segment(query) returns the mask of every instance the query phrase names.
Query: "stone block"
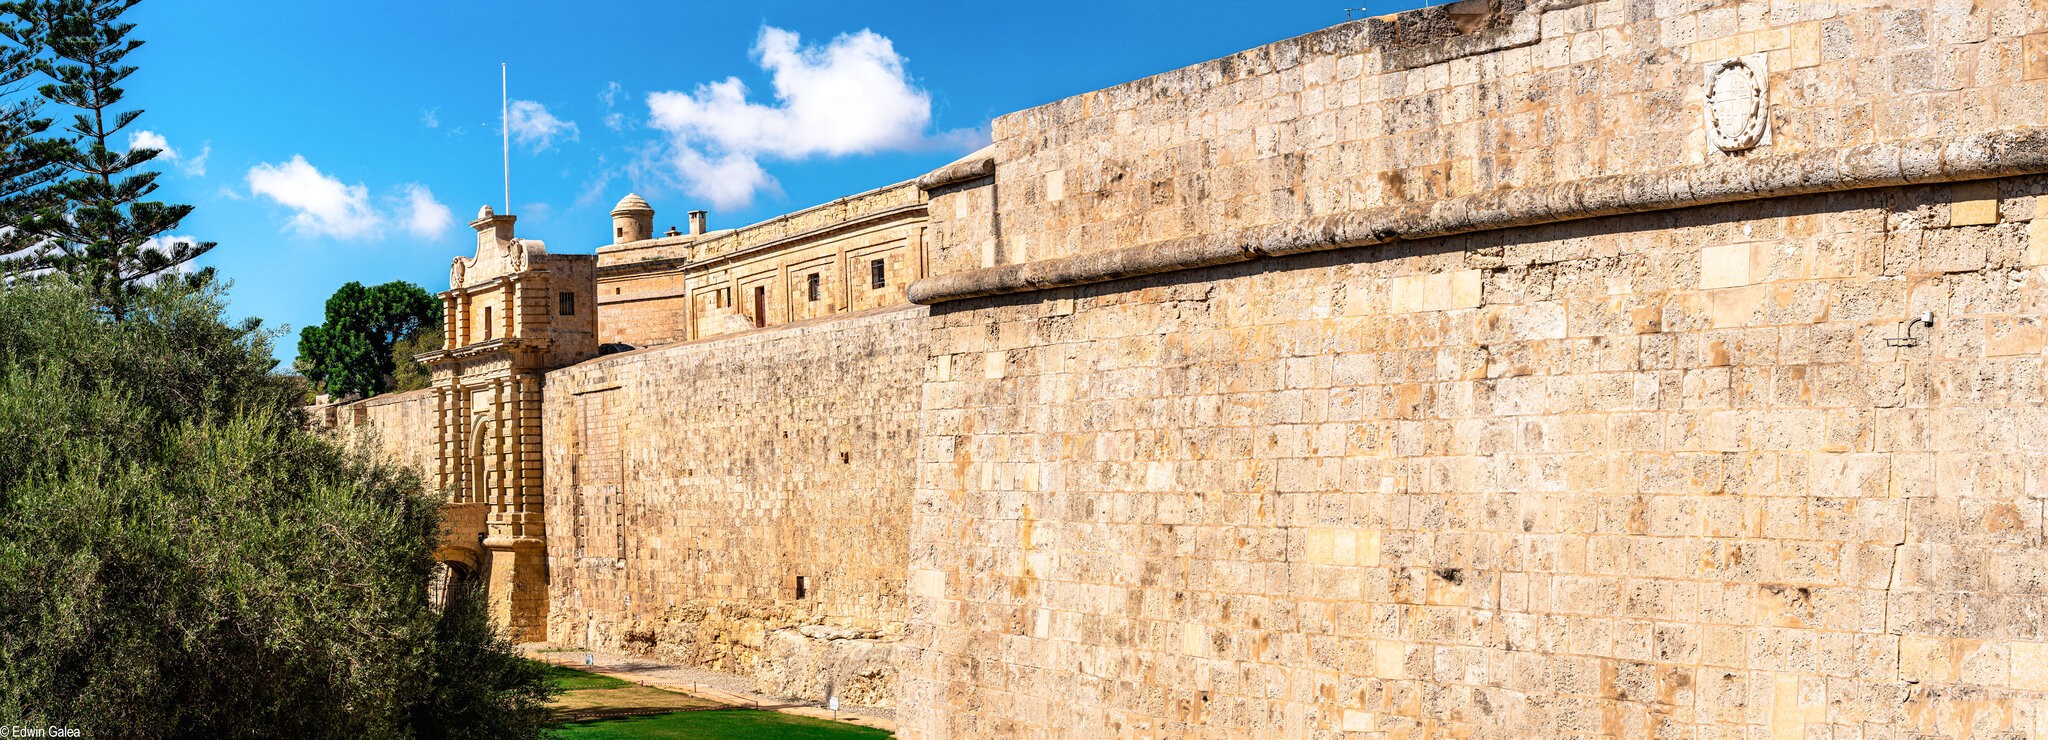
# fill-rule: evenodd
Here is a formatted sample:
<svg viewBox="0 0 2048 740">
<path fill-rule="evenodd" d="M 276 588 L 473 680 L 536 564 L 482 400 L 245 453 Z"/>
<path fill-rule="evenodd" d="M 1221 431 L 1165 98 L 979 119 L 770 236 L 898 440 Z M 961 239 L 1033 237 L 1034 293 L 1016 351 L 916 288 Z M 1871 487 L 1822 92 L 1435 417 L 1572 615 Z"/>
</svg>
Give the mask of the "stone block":
<svg viewBox="0 0 2048 740">
<path fill-rule="evenodd" d="M 2048 643 L 2034 642 L 2015 642 L 2010 645 L 2011 688 L 2024 691 L 2048 692 Z"/>
<path fill-rule="evenodd" d="M 1208 639 L 1206 630 L 1199 624 L 1188 623 L 1182 625 L 1182 654 L 1193 657 L 1205 657 L 1211 654 L 1211 644 Z"/>
<path fill-rule="evenodd" d="M 1375 643 L 1374 663 L 1376 676 L 1381 679 L 1398 680 L 1405 677 L 1406 652 L 1404 644 L 1396 641 L 1381 640 Z"/>
<path fill-rule="evenodd" d="M 2039 266 L 2048 265 L 2048 213 L 2037 213 L 2029 224 L 2027 232 L 2028 243 L 2024 259 L 2025 264 L 2029 266 Z M 2036 209 L 2039 210 L 2043 207 L 2037 202 Z"/>
<path fill-rule="evenodd" d="M 1949 225 L 1953 227 L 1987 225 L 1999 223 L 1999 203 L 1996 183 L 1967 183 L 1956 186 L 1955 201 L 1951 203 Z"/>
<path fill-rule="evenodd" d="M 1954 682 L 1958 677 L 1960 661 L 1950 640 L 1945 638 L 1908 635 L 1900 639 L 1899 677 L 1903 680 L 1926 683 Z"/>
<path fill-rule="evenodd" d="M 1701 259 L 1700 288 L 1706 290 L 1744 286 L 1749 285 L 1753 258 L 1753 244 L 1741 244 L 1710 246 L 1700 250 Z"/>
<path fill-rule="evenodd" d="M 1308 530 L 1306 555 L 1308 562 L 1315 564 L 1354 566 L 1370 566 L 1378 564 L 1380 553 L 1380 534 L 1377 530 L 1315 528 Z"/>
<path fill-rule="evenodd" d="M 1789 68 L 1800 69 L 1816 66 L 1821 62 L 1822 55 L 1821 32 L 1821 24 L 1817 22 L 1809 22 L 1794 26 Z"/>
<path fill-rule="evenodd" d="M 1798 675 L 1781 673 L 1772 676 L 1772 699 L 1770 707 L 1770 727 L 1773 740 L 1795 740 L 1806 737 L 1806 727 L 1813 725 L 1825 725 L 1827 721 L 1827 694 L 1825 681 L 1816 677 L 1805 678 Z"/>
<path fill-rule="evenodd" d="M 1342 711 L 1341 729 L 1346 732 L 1371 732 L 1376 729 L 1375 716 L 1370 712 L 1353 709 L 1346 709 Z"/>
<path fill-rule="evenodd" d="M 1757 319 L 1760 310 L 1767 307 L 1766 302 L 1772 298 L 1771 285 L 1754 285 L 1715 292 L 1710 298 L 1711 325 L 1715 328 L 1732 328 L 1750 325 Z"/>
<path fill-rule="evenodd" d="M 1482 276 L 1478 269 L 1436 272 L 1398 277 L 1391 280 L 1389 312 L 1394 313 L 1410 313 L 1475 308 L 1480 305 Z"/>
<path fill-rule="evenodd" d="M 912 592 L 916 595 L 927 598 L 944 598 L 946 594 L 946 573 L 938 570 L 924 569 L 914 573 L 912 581 Z"/>
<path fill-rule="evenodd" d="M 1482 276 L 1480 270 L 1469 269 L 1450 272 L 1447 276 L 1448 288 L 1446 293 L 1444 309 L 1475 308 L 1481 305 L 1481 292 Z"/>
<path fill-rule="evenodd" d="M 2023 80 L 2048 80 L 2048 33 L 2037 32 L 2024 37 L 2022 41 L 2022 52 Z"/>
<path fill-rule="evenodd" d="M 1990 319 L 1984 322 L 1986 336 L 1984 346 L 1986 356 L 2039 355 L 2044 347 L 2044 330 L 2041 318 L 2030 316 L 2020 317 L 2003 317 Z"/>
</svg>

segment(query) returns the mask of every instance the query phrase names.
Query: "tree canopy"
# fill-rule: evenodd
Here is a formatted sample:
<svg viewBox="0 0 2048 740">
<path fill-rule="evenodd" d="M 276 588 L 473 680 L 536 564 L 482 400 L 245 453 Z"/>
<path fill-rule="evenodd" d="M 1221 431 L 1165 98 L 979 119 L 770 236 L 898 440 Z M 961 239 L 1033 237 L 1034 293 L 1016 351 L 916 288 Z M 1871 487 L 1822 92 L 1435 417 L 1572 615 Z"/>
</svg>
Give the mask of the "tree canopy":
<svg viewBox="0 0 2048 740">
<path fill-rule="evenodd" d="M 354 280 L 340 287 L 326 302 L 324 323 L 301 330 L 297 369 L 327 392 L 342 395 L 355 394 L 367 397 L 392 389 L 399 364 L 392 354 L 398 342 L 425 330 L 439 328 L 442 310 L 441 301 L 411 282 L 395 281 L 367 288 Z"/>
<path fill-rule="evenodd" d="M 119 137 L 144 111 L 121 108 L 126 93 L 120 84 L 138 70 L 124 61 L 143 44 L 122 16 L 140 0 L 28 0 L 0 3 L 0 34 L 13 44 L 0 52 L 0 83 L 21 82 L 33 71 L 46 80 L 29 99 L 18 86 L 0 93 L 9 99 L 0 105 L 0 220 L 10 227 L 0 242 L 0 256 L 13 254 L 0 268 L 0 274 L 66 273 L 90 289 L 103 308 L 119 317 L 137 287 L 176 272 L 215 244 L 159 238 L 179 225 L 193 207 L 150 200 L 159 173 L 144 168 L 161 150 L 120 145 Z M 68 124 L 54 127 L 40 113 L 47 102 L 72 112 Z"/>
<path fill-rule="evenodd" d="M 55 194 L 45 187 L 63 176 L 64 170 L 59 163 L 68 153 L 69 147 L 64 141 L 42 136 L 52 126 L 52 120 L 41 115 L 44 101 L 39 95 L 20 95 L 23 83 L 37 73 L 42 58 L 43 34 L 34 23 L 0 3 L 0 37 L 8 42 L 0 51 L 0 222 L 12 227 L 0 231 L 0 275 L 6 274 L 10 265 L 27 264 L 22 261 L 45 238 L 24 226 L 32 216 L 52 205 Z"/>
<path fill-rule="evenodd" d="M 437 325 L 421 329 L 395 344 L 392 351 L 392 358 L 396 368 L 393 375 L 394 384 L 389 390 L 399 392 L 422 389 L 431 386 L 431 374 L 428 368 L 415 358 L 420 354 L 441 349 L 444 344 L 443 329 Z"/>
<path fill-rule="evenodd" d="M 228 325 L 219 289 L 176 282 L 135 290 L 125 320 L 109 321 L 88 289 L 59 276 L 0 289 L 0 605 L 0 716 L 17 725 L 78 727 L 93 737 L 176 737 L 224 734 L 257 737 L 534 737 L 545 718 L 546 679 L 487 626 L 477 597 L 458 599 L 436 614 L 426 588 L 440 534 L 440 499 L 424 491 L 416 475 L 356 446 L 304 430 L 296 378 L 271 373 L 269 337 L 256 322 Z"/>
<path fill-rule="evenodd" d="M 436 609 L 426 592 L 441 531 L 441 499 L 424 489 L 417 475 L 360 444 L 309 431 L 300 409 L 306 380 L 273 372 L 272 339 L 258 321 L 226 322 L 224 292 L 209 269 L 187 274 L 180 267 L 213 245 L 164 241 L 192 207 L 147 200 L 156 187 L 151 148 L 120 148 L 118 137 L 142 112 L 123 109 L 121 83 L 136 71 L 123 60 L 141 45 L 121 17 L 138 0 L 30 0 L 0 3 L 0 437 L 0 714 L 11 726 L 76 728 L 89 737 L 539 737 L 551 689 L 544 674 L 493 631 L 473 590 Z M 354 297 L 329 302 L 334 354 L 345 358 L 359 342 L 376 361 L 336 364 L 351 387 L 376 387 L 390 371 L 390 344 L 437 320 L 438 304 L 417 287 L 399 282 L 368 290 L 352 283 Z M 44 112 L 69 109 L 68 125 L 54 125 Z M 30 96 L 23 89 L 39 74 L 45 81 Z"/>
</svg>

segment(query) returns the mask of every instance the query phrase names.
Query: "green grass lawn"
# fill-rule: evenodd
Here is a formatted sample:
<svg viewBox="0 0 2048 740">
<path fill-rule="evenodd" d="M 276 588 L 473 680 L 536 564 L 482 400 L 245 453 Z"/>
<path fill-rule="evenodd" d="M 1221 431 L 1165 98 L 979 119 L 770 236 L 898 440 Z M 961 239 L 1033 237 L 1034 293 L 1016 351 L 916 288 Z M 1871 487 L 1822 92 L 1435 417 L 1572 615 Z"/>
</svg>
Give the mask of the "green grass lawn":
<svg viewBox="0 0 2048 740">
<path fill-rule="evenodd" d="M 682 740 L 743 738 L 768 738 L 800 740 L 880 739 L 893 736 L 883 730 L 769 711 L 742 709 L 691 711 L 639 717 L 566 723 L 555 726 L 556 737 L 571 740 L 645 739 Z"/>
</svg>

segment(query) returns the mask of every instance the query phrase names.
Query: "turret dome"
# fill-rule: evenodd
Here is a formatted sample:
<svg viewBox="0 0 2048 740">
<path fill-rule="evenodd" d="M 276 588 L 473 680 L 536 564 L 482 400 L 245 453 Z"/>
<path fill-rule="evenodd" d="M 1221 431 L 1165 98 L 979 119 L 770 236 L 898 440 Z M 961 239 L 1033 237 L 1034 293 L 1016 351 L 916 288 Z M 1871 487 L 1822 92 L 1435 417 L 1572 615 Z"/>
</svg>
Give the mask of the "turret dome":
<svg viewBox="0 0 2048 740">
<path fill-rule="evenodd" d="M 612 215 L 617 215 L 635 213 L 645 213 L 652 214 L 653 210 L 647 202 L 636 194 L 628 193 L 614 208 L 611 212 Z"/>
</svg>

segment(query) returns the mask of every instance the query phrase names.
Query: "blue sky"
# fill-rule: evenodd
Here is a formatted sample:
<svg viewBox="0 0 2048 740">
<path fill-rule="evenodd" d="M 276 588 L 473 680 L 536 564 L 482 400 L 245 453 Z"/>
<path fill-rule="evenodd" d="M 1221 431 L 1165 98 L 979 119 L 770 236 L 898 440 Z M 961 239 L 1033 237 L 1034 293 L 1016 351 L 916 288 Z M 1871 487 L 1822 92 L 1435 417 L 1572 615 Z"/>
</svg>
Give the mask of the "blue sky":
<svg viewBox="0 0 2048 740">
<path fill-rule="evenodd" d="M 995 116 L 1343 22 L 1345 3 L 1105 2 L 979 3 L 609 3 L 599 4 L 428 1 L 333 3 L 152 0 L 129 13 L 147 45 L 130 58 L 142 70 L 128 80 L 129 100 L 148 111 L 128 131 L 146 145 L 168 146 L 158 198 L 197 206 L 175 235 L 221 244 L 200 261 L 233 281 L 233 312 L 290 328 L 277 353 L 289 365 L 298 327 L 320 322 L 324 298 L 343 282 L 409 280 L 435 292 L 445 289 L 449 260 L 474 248 L 465 224 L 485 202 L 501 208 L 499 62 L 508 62 L 515 108 L 512 197 L 520 235 L 544 240 L 556 253 L 588 253 L 608 240 L 610 207 L 629 190 L 644 195 L 657 209 L 657 228 L 686 227 L 685 211 L 707 207 L 713 229 L 736 226 L 918 175 L 974 148 Z M 1422 4 L 1350 1 L 1378 15 Z"/>
</svg>

